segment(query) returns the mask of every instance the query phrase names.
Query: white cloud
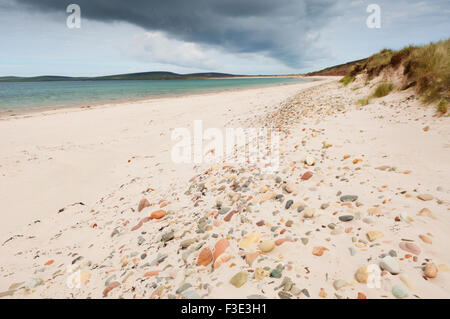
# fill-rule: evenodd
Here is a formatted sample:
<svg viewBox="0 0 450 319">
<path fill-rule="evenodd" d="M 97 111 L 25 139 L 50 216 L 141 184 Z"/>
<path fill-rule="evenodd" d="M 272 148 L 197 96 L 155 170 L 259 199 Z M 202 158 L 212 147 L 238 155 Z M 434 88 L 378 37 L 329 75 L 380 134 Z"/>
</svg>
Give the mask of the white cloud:
<svg viewBox="0 0 450 319">
<path fill-rule="evenodd" d="M 175 65 L 185 67 L 204 69 L 214 69 L 218 66 L 215 60 L 210 57 L 215 55 L 214 49 L 209 49 L 195 43 L 182 41 L 167 37 L 163 32 L 146 32 L 134 36 L 132 41 L 133 45 L 131 53 L 134 57 L 145 62 L 154 62 Z"/>
</svg>

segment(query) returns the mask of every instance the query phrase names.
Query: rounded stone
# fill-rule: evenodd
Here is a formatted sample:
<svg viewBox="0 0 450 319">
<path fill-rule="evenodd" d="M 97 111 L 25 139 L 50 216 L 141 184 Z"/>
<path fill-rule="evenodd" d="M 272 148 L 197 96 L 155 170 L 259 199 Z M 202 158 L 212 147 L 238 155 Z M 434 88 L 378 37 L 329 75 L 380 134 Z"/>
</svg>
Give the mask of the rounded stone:
<svg viewBox="0 0 450 319">
<path fill-rule="evenodd" d="M 259 245 L 260 250 L 265 253 L 268 252 L 272 251 L 275 246 L 275 242 L 272 240 L 264 240 L 266 241 L 262 241 Z"/>
<path fill-rule="evenodd" d="M 383 258 L 382 259 L 380 263 L 380 268 L 389 272 L 394 275 L 399 274 L 400 272 L 400 268 L 398 262 L 392 257 L 388 255 Z"/>
<path fill-rule="evenodd" d="M 354 217 L 351 215 L 342 215 L 344 216 L 340 216 L 339 219 L 340 221 L 344 222 L 348 222 L 352 220 L 353 220 Z"/>
<path fill-rule="evenodd" d="M 404 287 L 400 285 L 396 285 L 392 287 L 392 293 L 395 297 L 400 299 L 408 296 L 408 293 Z"/>
</svg>

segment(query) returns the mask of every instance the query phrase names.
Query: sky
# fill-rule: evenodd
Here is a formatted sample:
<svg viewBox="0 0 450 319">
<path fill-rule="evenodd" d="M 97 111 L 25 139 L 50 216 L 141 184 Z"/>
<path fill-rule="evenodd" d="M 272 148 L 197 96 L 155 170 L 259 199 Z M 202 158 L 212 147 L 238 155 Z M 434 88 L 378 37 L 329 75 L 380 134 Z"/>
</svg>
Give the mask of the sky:
<svg viewBox="0 0 450 319">
<path fill-rule="evenodd" d="M 421 1 L 411 0 L 180 0 L 0 0 L 0 76 L 26 76 L 47 75 L 92 76 L 153 71 L 168 71 L 180 73 L 207 72 L 220 72 L 236 74 L 280 74 L 303 73 L 367 57 L 385 48 L 398 49 L 411 44 L 418 45 L 450 38 L 450 0 Z M 78 4 L 81 10 L 81 28 L 68 28 L 66 21 L 70 14 L 65 11 L 70 3 Z M 366 12 L 370 4 L 376 4 L 380 9 L 380 28 L 368 28 L 366 21 L 373 12 Z"/>
</svg>

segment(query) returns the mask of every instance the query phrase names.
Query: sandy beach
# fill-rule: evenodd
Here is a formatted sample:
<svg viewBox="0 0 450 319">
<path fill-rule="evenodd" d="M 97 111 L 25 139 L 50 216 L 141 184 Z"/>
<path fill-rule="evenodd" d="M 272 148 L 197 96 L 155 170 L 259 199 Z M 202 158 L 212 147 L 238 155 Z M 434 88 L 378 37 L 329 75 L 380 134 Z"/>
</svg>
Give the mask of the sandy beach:
<svg viewBox="0 0 450 319">
<path fill-rule="evenodd" d="M 437 117 L 434 109 L 423 106 L 411 90 L 395 92 L 361 107 L 355 103 L 372 88 L 358 88 L 357 82 L 345 87 L 337 81 L 341 77 L 321 77 L 319 81 L 224 92 L 209 93 L 93 107 L 53 110 L 0 118 L 0 195 L 2 215 L 0 226 L 0 297 L 7 298 L 393 298 L 450 298 L 450 252 L 447 246 L 450 239 L 450 117 Z M 171 130 L 181 127 L 192 129 L 194 120 L 202 120 L 204 128 L 251 127 L 275 127 L 282 133 L 280 170 L 267 174 L 250 165 L 232 165 L 228 163 L 176 164 L 171 160 Z M 368 284 L 370 264 L 381 268 L 374 288 Z"/>
</svg>

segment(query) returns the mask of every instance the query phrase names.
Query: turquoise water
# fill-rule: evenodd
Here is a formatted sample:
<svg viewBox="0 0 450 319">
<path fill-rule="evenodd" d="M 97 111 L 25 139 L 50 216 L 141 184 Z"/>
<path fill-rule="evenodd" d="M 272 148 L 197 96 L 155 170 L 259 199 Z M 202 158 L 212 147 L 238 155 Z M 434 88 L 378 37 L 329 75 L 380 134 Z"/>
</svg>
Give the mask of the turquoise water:
<svg viewBox="0 0 450 319">
<path fill-rule="evenodd" d="M 0 109 L 36 108 L 45 107 L 84 106 L 105 103 L 144 99 L 163 96 L 216 91 L 231 89 L 310 81 L 306 79 L 286 78 L 259 78 L 231 79 L 167 80 L 140 80 L 132 81 L 128 80 L 100 81 L 78 81 L 56 82 L 0 82 Z"/>
</svg>

